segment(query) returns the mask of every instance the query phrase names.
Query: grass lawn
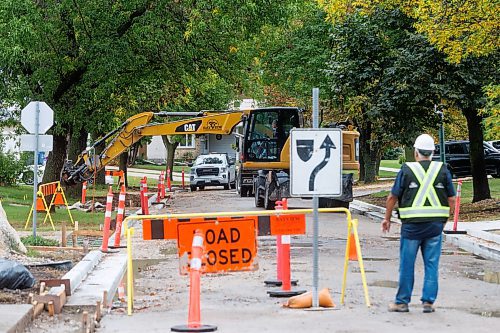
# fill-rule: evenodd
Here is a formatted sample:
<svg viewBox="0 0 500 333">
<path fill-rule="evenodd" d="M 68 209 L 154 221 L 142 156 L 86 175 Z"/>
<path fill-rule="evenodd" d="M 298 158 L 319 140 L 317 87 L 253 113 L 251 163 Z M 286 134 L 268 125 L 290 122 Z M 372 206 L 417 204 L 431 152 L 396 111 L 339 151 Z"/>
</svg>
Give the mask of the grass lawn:
<svg viewBox="0 0 500 333">
<path fill-rule="evenodd" d="M 33 200 L 33 187 L 24 186 L 0 187 L 0 199 L 7 216 L 9 222 L 15 229 L 19 231 L 23 230 L 27 220 Z M 80 229 L 91 229 L 98 230 L 100 225 L 104 222 L 104 212 L 87 213 L 75 210 L 70 210 L 74 221 L 79 221 Z M 67 209 L 62 206 L 56 208 L 55 212 L 51 213 L 52 219 L 54 223 L 56 230 L 60 230 L 61 222 L 65 221 L 69 230 L 73 227 Z M 52 230 L 48 217 L 44 224 L 45 213 L 39 212 L 37 215 L 37 230 L 44 231 L 48 231 Z M 66 197 L 70 206 L 75 202 L 80 200 L 80 198 L 76 198 Z M 31 230 L 32 224 L 32 217 L 30 219 L 26 230 Z M 105 190 L 103 189 L 97 195 L 105 195 Z"/>
<path fill-rule="evenodd" d="M 463 182 L 461 189 L 461 203 L 471 203 L 472 201 L 473 190 L 472 187 L 472 179 L 467 181 Z M 496 178 L 492 178 L 488 179 L 489 183 L 491 197 L 495 199 L 500 199 L 500 179 Z M 390 191 L 381 191 L 372 194 L 373 197 L 380 198 L 386 198 Z M 454 181 L 455 188 L 457 187 L 457 183 Z"/>
<path fill-rule="evenodd" d="M 401 167 L 401 165 L 398 160 L 381 160 L 380 166 L 383 167 L 393 168 L 400 169 Z"/>
<path fill-rule="evenodd" d="M 20 186 L 0 187 L 0 200 L 5 211 L 9 222 L 15 229 L 19 231 L 23 230 L 29 214 L 33 199 L 33 187 L 29 186 L 21 185 Z M 76 210 L 70 210 L 74 221 L 79 221 L 79 228 L 83 230 L 99 230 L 99 226 L 104 223 L 104 212 L 90 212 L 88 213 Z M 71 229 L 71 220 L 65 207 L 56 207 L 56 211 L 51 214 L 56 230 L 60 230 L 61 222 L 65 221 L 68 228 Z M 97 186 L 88 185 L 87 190 L 87 200 L 91 200 L 94 197 L 105 197 L 110 186 L 98 184 Z M 44 231 L 48 231 L 52 230 L 49 219 L 43 223 L 46 214 L 40 211 L 37 216 L 37 230 Z M 128 182 L 129 188 L 138 193 L 141 177 L 128 177 Z M 148 177 L 148 188 L 150 192 L 155 192 L 158 185 L 158 178 Z M 81 200 L 80 197 L 67 197 L 68 204 L 71 205 Z M 116 185 L 119 177 L 114 177 L 113 192 L 116 196 L 119 191 Z M 31 217 L 26 230 L 31 230 L 32 224 L 32 219 Z M 171 186 L 181 186 L 181 182 L 174 181 Z M 112 212 L 112 218 L 115 218 L 116 212 Z M 190 177 L 187 173 L 186 180 Z"/>
<path fill-rule="evenodd" d="M 462 183 L 461 192 L 461 201 L 465 203 L 469 203 L 472 202 L 473 188 L 472 183 L 472 179 Z M 492 179 L 488 179 L 491 197 L 496 199 L 500 199 L 500 178 L 490 178 Z M 457 183 L 454 182 L 456 188 Z"/>
</svg>

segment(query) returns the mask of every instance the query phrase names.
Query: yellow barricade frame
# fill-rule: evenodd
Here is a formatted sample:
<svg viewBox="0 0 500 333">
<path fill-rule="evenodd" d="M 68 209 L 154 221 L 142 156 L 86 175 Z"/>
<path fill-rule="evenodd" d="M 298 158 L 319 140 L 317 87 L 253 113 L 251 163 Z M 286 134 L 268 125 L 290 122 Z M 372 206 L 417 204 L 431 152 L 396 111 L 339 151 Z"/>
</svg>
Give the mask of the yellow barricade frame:
<svg viewBox="0 0 500 333">
<path fill-rule="evenodd" d="M 128 222 L 132 220 L 165 219 L 175 218 L 180 219 L 184 218 L 207 217 L 217 217 L 244 216 L 248 215 L 255 216 L 284 215 L 282 214 L 308 214 L 313 213 L 313 209 L 295 209 L 291 210 L 276 210 L 225 212 L 195 213 L 170 214 L 131 216 L 125 218 L 123 222 L 124 230 L 127 240 L 127 313 L 131 317 L 133 308 L 133 297 L 134 293 L 133 282 L 132 244 L 131 239 L 134 234 L 135 229 L 132 227 L 128 227 Z M 347 238 L 344 263 L 344 267 L 342 284 L 341 297 L 340 303 L 344 305 L 347 274 L 349 259 L 350 234 L 353 233 L 363 286 L 365 301 L 367 307 L 371 307 L 362 255 L 357 227 L 359 220 L 351 218 L 351 212 L 345 208 L 319 208 L 318 213 L 345 213 L 347 217 Z"/>
<path fill-rule="evenodd" d="M 66 208 L 71 221 L 74 226 L 74 221 L 71 213 L 69 207 L 64 191 L 59 181 L 55 181 L 57 182 L 53 182 L 39 185 L 37 193 L 37 198 L 41 197 L 46 208 L 45 211 L 45 217 L 43 221 L 44 225 L 48 217 L 51 224 L 54 231 L 55 231 L 55 227 L 50 213 L 50 209 L 55 205 L 55 199 L 57 194 L 61 194 L 63 199 L 64 204 Z M 45 196 L 41 189 L 43 185 L 44 187 L 49 185 L 56 185 L 56 188 L 52 196 L 51 202 L 48 206 L 46 201 Z M 26 230 L 34 210 L 34 205 L 37 203 L 33 203 L 25 225 Z"/>
</svg>

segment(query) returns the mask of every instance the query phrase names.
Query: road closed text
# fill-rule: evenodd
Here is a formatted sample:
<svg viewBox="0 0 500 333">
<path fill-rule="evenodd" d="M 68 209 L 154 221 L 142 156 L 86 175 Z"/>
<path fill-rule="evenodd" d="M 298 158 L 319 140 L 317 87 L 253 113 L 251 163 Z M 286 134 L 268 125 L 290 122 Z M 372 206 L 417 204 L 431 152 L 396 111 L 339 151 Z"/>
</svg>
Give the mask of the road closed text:
<svg viewBox="0 0 500 333">
<path fill-rule="evenodd" d="M 205 257 L 204 261 L 204 273 L 214 273 L 224 271 L 245 271 L 257 269 L 256 260 L 257 249 L 255 219 L 236 219 L 234 220 L 226 220 L 210 221 L 194 223 L 180 223 L 178 226 L 178 236 L 179 256 L 181 257 L 187 252 L 189 253 L 191 249 L 192 237 L 196 229 L 202 230 L 204 237 L 204 251 Z"/>
</svg>

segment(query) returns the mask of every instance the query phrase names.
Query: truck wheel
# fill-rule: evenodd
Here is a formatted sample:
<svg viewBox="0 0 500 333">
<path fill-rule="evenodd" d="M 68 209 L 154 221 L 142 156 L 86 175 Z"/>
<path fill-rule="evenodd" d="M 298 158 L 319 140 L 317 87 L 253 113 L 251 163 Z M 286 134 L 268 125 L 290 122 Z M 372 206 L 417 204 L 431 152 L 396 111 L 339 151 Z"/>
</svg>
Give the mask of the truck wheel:
<svg viewBox="0 0 500 333">
<path fill-rule="evenodd" d="M 264 207 L 264 202 L 263 198 L 260 197 L 260 192 L 258 188 L 255 188 L 254 191 L 255 203 L 255 207 Z"/>
<path fill-rule="evenodd" d="M 241 190 L 240 195 L 242 197 L 247 197 L 249 193 L 249 188 L 245 186 L 241 186 Z"/>
<path fill-rule="evenodd" d="M 201 190 L 204 190 L 205 186 L 199 186 L 200 191 Z"/>
<path fill-rule="evenodd" d="M 27 185 L 33 185 L 34 183 L 34 172 L 28 170 L 23 173 L 22 178 L 23 183 Z"/>
<path fill-rule="evenodd" d="M 192 193 L 193 192 L 197 190 L 197 187 L 193 185 L 190 185 L 190 189 Z"/>
<path fill-rule="evenodd" d="M 275 201 L 270 200 L 269 197 L 270 193 L 269 192 L 269 188 L 267 185 L 265 188 L 264 206 L 264 208 L 267 210 L 273 210 L 275 207 Z"/>
<path fill-rule="evenodd" d="M 500 166 L 498 167 L 497 168 L 496 174 L 493 174 L 492 177 L 495 178 L 500 178 Z"/>
<path fill-rule="evenodd" d="M 229 190 L 229 184 L 225 184 L 224 186 L 224 190 Z"/>
</svg>

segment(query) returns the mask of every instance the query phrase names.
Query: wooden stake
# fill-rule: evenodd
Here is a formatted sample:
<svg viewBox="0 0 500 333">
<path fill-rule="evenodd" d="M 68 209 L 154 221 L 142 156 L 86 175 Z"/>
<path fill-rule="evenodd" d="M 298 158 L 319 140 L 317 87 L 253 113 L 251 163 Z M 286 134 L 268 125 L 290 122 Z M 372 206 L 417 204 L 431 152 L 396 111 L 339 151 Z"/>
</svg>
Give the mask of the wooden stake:
<svg viewBox="0 0 500 333">
<path fill-rule="evenodd" d="M 44 303 L 40 303 L 36 301 L 34 301 L 32 302 L 33 308 L 33 319 L 34 319 L 43 312 L 44 308 Z"/>
<path fill-rule="evenodd" d="M 99 322 L 100 322 L 101 318 L 101 301 L 97 301 L 96 304 L 96 321 Z"/>
<path fill-rule="evenodd" d="M 61 239 L 61 245 L 62 247 L 66 247 L 67 246 L 66 233 L 66 222 L 64 221 L 62 222 L 61 231 L 62 232 Z"/>
<path fill-rule="evenodd" d="M 103 308 L 107 308 L 108 306 L 107 301 L 108 297 L 108 293 L 105 289 L 105 291 L 103 291 L 103 300 L 102 302 Z"/>
<path fill-rule="evenodd" d="M 54 316 L 54 303 L 53 301 L 49 301 L 48 304 L 48 308 L 49 316 L 52 317 Z"/>
<path fill-rule="evenodd" d="M 84 311 L 82 315 L 82 331 L 83 333 L 87 333 L 88 323 L 88 311 Z"/>
<path fill-rule="evenodd" d="M 40 285 L 40 287 L 39 294 L 43 294 L 45 290 L 45 282 L 41 282 Z"/>
<path fill-rule="evenodd" d="M 33 297 L 34 297 L 33 293 L 29 293 L 28 298 L 28 302 L 26 303 L 31 304 L 33 303 Z"/>
</svg>

